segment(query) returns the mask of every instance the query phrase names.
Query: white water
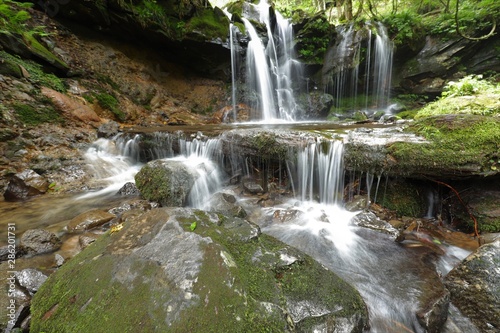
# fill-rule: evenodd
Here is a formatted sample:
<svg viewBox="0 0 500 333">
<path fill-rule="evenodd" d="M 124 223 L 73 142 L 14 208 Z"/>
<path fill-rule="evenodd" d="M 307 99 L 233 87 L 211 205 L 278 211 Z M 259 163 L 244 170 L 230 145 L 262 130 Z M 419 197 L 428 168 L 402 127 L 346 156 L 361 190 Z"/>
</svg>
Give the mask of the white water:
<svg viewBox="0 0 500 333">
<path fill-rule="evenodd" d="M 341 141 L 327 141 L 308 144 L 296 154 L 296 160 L 288 161 L 288 170 L 294 178 L 296 198 L 282 205 L 263 209 L 269 222 L 277 211 L 296 211 L 295 218 L 283 223 L 273 223 L 262 225 L 262 231 L 275 237 L 305 252 L 349 282 L 360 292 L 368 307 L 370 318 L 370 332 L 424 332 L 415 318 L 420 290 L 427 282 L 424 276 L 433 274 L 422 274 L 421 252 L 399 246 L 392 236 L 353 225 L 352 221 L 358 212 L 349 212 L 342 208 L 344 170 L 343 165 L 343 146 Z M 219 139 L 208 139 L 199 133 L 188 139 L 178 136 L 180 151 L 178 156 L 172 156 L 172 137 L 168 134 L 156 135 L 162 148 L 154 151 L 155 156 L 181 161 L 200 174 L 192 189 L 188 201 L 190 206 L 209 210 L 208 203 L 211 195 L 222 188 L 223 178 L 219 168 L 223 163 Z M 119 137 L 113 140 L 99 139 L 88 151 L 86 156 L 96 169 L 96 176 L 109 185 L 100 194 L 113 192 L 126 182 L 131 180 L 140 167 L 139 158 L 139 136 L 127 141 Z M 436 269 L 444 275 L 469 252 L 448 245 L 446 254 L 438 259 Z M 232 169 L 246 169 L 244 165 Z M 229 160 L 242 160 L 238 157 Z"/>
<path fill-rule="evenodd" d="M 387 30 L 383 24 L 376 22 L 375 24 L 367 23 L 364 30 L 355 31 L 354 26 L 342 26 L 338 28 L 339 40 L 335 48 L 334 53 L 337 60 L 335 73 L 332 77 L 326 91 L 331 93 L 335 98 L 335 107 L 341 111 L 347 107 L 353 110 L 379 110 L 390 111 L 389 105 L 390 89 L 392 78 L 393 51 L 394 47 L 388 36 Z M 363 56 L 365 60 L 364 72 L 360 71 L 362 43 L 360 38 L 363 33 L 367 35 L 365 47 L 366 52 Z M 364 99 L 359 98 L 359 92 L 364 93 Z M 349 97 L 350 104 L 341 101 Z"/>
<path fill-rule="evenodd" d="M 301 70 L 301 64 L 296 59 L 293 49 L 293 33 L 292 24 L 276 11 L 276 27 L 273 31 L 269 15 L 269 5 L 266 0 L 261 0 L 258 5 L 252 5 L 252 11 L 258 11 L 260 22 L 266 24 L 268 41 L 265 46 L 255 28 L 247 18 L 242 18 L 250 38 L 247 49 L 246 84 L 255 92 L 253 108 L 261 112 L 257 120 L 265 122 L 273 122 L 277 120 L 292 121 L 296 119 L 297 106 L 293 91 L 293 80 L 298 78 Z M 233 100 L 233 105 L 237 104 Z"/>
<path fill-rule="evenodd" d="M 207 139 L 200 133 L 195 137 L 189 140 L 180 138 L 176 135 L 165 133 L 155 133 L 153 150 L 148 153 L 155 159 L 175 160 L 181 161 L 189 168 L 199 174 L 188 197 L 188 203 L 191 207 L 200 208 L 205 207 L 211 194 L 219 190 L 222 182 L 218 163 L 221 157 L 219 139 Z M 117 135 L 112 139 L 98 139 L 86 152 L 84 156 L 89 166 L 94 172 L 94 180 L 101 189 L 89 192 L 79 197 L 81 199 L 113 195 L 128 182 L 135 183 L 135 176 L 140 170 L 143 164 L 139 162 L 140 158 L 139 135 L 130 140 Z M 172 145 L 175 137 L 179 142 L 180 155 L 174 157 Z"/>
</svg>

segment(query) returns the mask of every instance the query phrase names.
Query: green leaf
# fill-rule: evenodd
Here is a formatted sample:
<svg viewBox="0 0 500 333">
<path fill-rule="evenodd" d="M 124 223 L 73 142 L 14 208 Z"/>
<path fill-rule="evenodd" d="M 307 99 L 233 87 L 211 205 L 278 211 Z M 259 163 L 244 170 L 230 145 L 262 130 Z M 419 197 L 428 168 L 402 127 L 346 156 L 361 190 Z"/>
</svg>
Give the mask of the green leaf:
<svg viewBox="0 0 500 333">
<path fill-rule="evenodd" d="M 192 223 L 191 222 L 190 229 L 192 231 L 194 231 L 195 230 L 197 226 L 197 222 L 196 221 Z"/>
</svg>

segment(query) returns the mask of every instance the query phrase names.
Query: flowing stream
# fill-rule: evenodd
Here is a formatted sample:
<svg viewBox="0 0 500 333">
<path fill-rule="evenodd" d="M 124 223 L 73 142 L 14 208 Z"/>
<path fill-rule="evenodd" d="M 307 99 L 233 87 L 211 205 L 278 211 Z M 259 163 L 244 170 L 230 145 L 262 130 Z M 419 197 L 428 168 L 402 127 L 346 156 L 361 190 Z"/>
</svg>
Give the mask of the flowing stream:
<svg viewBox="0 0 500 333">
<path fill-rule="evenodd" d="M 448 245 L 445 254 L 435 258 L 435 270 L 422 262 L 429 253 L 424 250 L 402 247 L 394 241 L 394 236 L 356 226 L 352 221 L 359 212 L 348 212 L 342 206 L 344 173 L 342 160 L 343 148 L 342 142 L 337 140 L 308 144 L 287 161 L 287 167 L 292 178 L 294 197 L 281 205 L 267 208 L 253 207 L 262 216 L 254 222 L 261 223 L 262 231 L 279 239 L 305 252 L 349 282 L 360 292 L 368 307 L 370 316 L 370 332 L 424 332 L 416 318 L 419 297 L 427 284 L 433 283 L 437 276 L 436 271 L 444 275 L 470 252 Z M 62 233 L 63 222 L 90 207 L 104 206 L 108 202 L 121 200 L 114 193 L 127 182 L 133 181 L 133 177 L 143 164 L 139 161 L 142 154 L 140 146 L 141 136 L 137 135 L 129 139 L 123 136 L 118 136 L 112 139 L 99 139 L 86 152 L 85 156 L 90 167 L 95 170 L 96 181 L 101 189 L 75 197 L 48 200 L 44 198 L 36 199 L 24 207 L 33 205 L 36 209 L 24 211 L 22 216 L 8 214 L 20 211 L 12 210 L 6 214 L 13 220 L 21 218 L 29 222 L 29 228 L 40 227 Z M 218 138 L 206 138 L 201 133 L 191 138 L 178 138 L 176 134 L 156 133 L 154 137 L 157 144 L 149 154 L 158 158 L 180 160 L 197 170 L 200 176 L 191 191 L 189 206 L 207 209 L 206 203 L 212 194 L 228 186 L 228 176 L 222 171 L 224 162 L 242 160 L 235 151 L 224 159 Z M 272 216 L 278 212 L 295 212 L 295 217 L 286 223 L 272 223 Z M 460 330 L 449 330 L 445 332 L 474 332 L 474 326 L 466 326 Z M 175 155 L 173 145 L 177 137 L 179 153 Z M 44 209 L 37 209 L 37 200 L 43 200 Z M 53 211 L 50 205 L 60 208 Z M 237 169 L 246 169 L 243 165 Z M 34 226 L 31 221 L 38 221 Z"/>
<path fill-rule="evenodd" d="M 424 332 L 415 315 L 420 297 L 427 284 L 434 283 L 439 274 L 445 274 L 470 252 L 447 244 L 445 254 L 433 257 L 424 249 L 405 248 L 395 242 L 393 236 L 357 226 L 353 221 L 358 213 L 345 210 L 342 205 L 345 174 L 343 166 L 343 143 L 338 140 L 326 140 L 305 145 L 303 149 L 294 152 L 286 163 L 294 196 L 281 205 L 266 208 L 252 207 L 262 218 L 256 219 L 263 231 L 305 252 L 353 285 L 360 292 L 368 307 L 370 316 L 370 332 Z M 65 221 L 90 208 L 105 207 L 109 202 L 122 200 L 114 194 L 127 182 L 134 182 L 134 176 L 144 164 L 144 155 L 157 159 L 174 159 L 182 162 L 200 174 L 188 198 L 189 206 L 205 209 L 210 196 L 228 186 L 228 176 L 224 170 L 249 170 L 238 152 L 232 152 L 229 157 L 222 154 L 219 138 L 205 138 L 201 132 L 193 137 L 175 138 L 172 134 L 157 132 L 147 153 L 141 150 L 141 134 L 131 138 L 120 135 L 111 139 L 100 139 L 90 146 L 84 157 L 95 175 L 93 187 L 98 189 L 81 195 L 50 198 L 40 197 L 17 206 L 0 202 L 0 210 L 6 222 L 17 221 L 19 233 L 29 228 L 47 228 L 60 234 Z M 261 1 L 260 5 L 251 5 L 267 28 L 268 38 L 264 44 L 249 19 L 243 18 L 250 39 L 247 50 L 247 85 L 256 91 L 255 109 L 262 111 L 260 119 L 269 122 L 276 120 L 294 121 L 297 117 L 292 81 L 299 76 L 300 66 L 293 53 L 293 36 L 291 24 L 276 12 L 276 27 L 272 30 L 267 1 Z M 373 93 L 376 107 L 385 107 L 388 103 L 392 58 L 392 46 L 382 25 L 375 24 L 376 35 L 372 52 L 372 26 L 367 26 L 370 36 L 367 51 L 368 60 L 364 74 L 373 78 L 364 87 L 348 86 L 358 80 L 359 68 L 352 69 L 342 68 L 332 79 L 331 93 L 339 100 L 346 95 L 346 91 Z M 476 332 L 474 328 L 452 307 L 450 314 L 454 324 L 447 326 L 445 332 Z M 340 55 L 346 53 L 349 39 L 355 35 L 352 26 L 340 31 L 343 37 L 338 46 Z M 272 223 L 272 216 L 277 212 L 293 212 L 294 217 L 286 223 Z M 237 102 L 236 81 L 233 74 L 233 110 Z M 231 25 L 231 46 L 237 39 L 238 30 Z M 232 53 L 232 70 L 236 71 L 237 55 Z M 434 267 L 423 264 L 428 257 L 434 261 Z M 434 198 L 429 196 L 431 215 Z M 174 141 L 179 143 L 178 149 L 173 148 Z"/>
</svg>

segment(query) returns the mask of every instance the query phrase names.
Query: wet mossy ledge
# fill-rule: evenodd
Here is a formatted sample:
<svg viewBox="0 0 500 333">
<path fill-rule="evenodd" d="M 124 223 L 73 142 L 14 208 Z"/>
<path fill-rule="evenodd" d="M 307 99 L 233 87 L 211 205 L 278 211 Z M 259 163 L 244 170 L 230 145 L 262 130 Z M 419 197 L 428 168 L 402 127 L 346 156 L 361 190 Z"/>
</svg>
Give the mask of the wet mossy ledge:
<svg viewBox="0 0 500 333">
<path fill-rule="evenodd" d="M 309 332 L 319 328 L 334 331 L 342 327 L 343 332 L 362 332 L 367 324 L 367 309 L 358 292 L 341 279 L 308 256 L 267 235 L 261 234 L 258 227 L 244 220 L 187 208 L 157 208 L 125 222 L 122 230 L 106 234 L 64 265 L 46 281 L 33 298 L 31 332 L 220 332 Z"/>
</svg>

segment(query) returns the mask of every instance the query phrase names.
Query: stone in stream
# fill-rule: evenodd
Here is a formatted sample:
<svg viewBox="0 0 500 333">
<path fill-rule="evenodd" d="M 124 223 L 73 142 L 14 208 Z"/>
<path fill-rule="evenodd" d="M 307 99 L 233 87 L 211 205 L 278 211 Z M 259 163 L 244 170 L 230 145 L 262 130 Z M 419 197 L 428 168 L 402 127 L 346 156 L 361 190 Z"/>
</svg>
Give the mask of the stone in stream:
<svg viewBox="0 0 500 333">
<path fill-rule="evenodd" d="M 108 332 L 140 331 L 145 332 L 282 332 L 289 331 L 302 332 L 318 330 L 332 332 L 363 332 L 367 325 L 367 309 L 358 292 L 332 272 L 301 252 L 261 232 L 259 227 L 245 220 L 193 209 L 165 207 L 148 211 L 124 223 L 124 228 L 114 233 L 106 233 L 50 276 L 33 298 L 32 309 L 31 333 L 50 332 L 92 332 L 99 324 L 99 331 Z"/>
<path fill-rule="evenodd" d="M 72 219 L 67 225 L 68 231 L 72 232 L 83 231 L 98 227 L 102 225 L 116 217 L 115 215 L 105 211 L 94 209 L 96 210 L 91 210 L 81 214 Z"/>
<path fill-rule="evenodd" d="M 450 290 L 452 303 L 479 328 L 482 332 L 489 333 L 498 332 L 500 328 L 500 269 L 500 238 L 492 243 L 487 244 L 480 247 L 465 259 L 446 276 L 445 281 L 446 287 Z"/>
<path fill-rule="evenodd" d="M 49 187 L 49 183 L 48 180 L 38 174 L 34 171 L 28 169 L 14 175 L 11 179 L 5 192 L 4 193 L 4 197 L 6 201 L 16 201 L 23 200 L 28 198 L 46 193 Z"/>
<path fill-rule="evenodd" d="M 53 233 L 49 231 L 41 229 L 31 229 L 26 231 L 25 231 L 21 237 L 20 243 L 20 247 L 24 253 L 31 254 L 40 254 L 54 251 L 60 248 L 62 244 L 61 240 Z"/>
</svg>

